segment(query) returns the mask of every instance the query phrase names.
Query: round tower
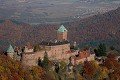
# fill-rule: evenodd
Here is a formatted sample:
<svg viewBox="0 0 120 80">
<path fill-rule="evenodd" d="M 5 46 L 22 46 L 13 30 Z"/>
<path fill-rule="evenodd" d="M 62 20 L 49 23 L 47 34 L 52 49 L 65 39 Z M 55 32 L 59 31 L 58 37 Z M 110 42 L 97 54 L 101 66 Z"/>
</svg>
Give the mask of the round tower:
<svg viewBox="0 0 120 80">
<path fill-rule="evenodd" d="M 67 40 L 67 32 L 68 32 L 66 28 L 62 25 L 61 25 L 59 29 L 57 31 L 57 40 L 61 42 L 65 40 Z"/>
<path fill-rule="evenodd" d="M 14 54 L 14 50 L 12 46 L 10 45 L 7 51 L 7 56 L 11 57 L 13 59 Z"/>
<path fill-rule="evenodd" d="M 22 59 L 21 57 L 22 64 L 29 66 L 36 66 L 37 64 L 37 58 L 36 60 L 34 52 L 23 52 L 22 55 Z"/>
</svg>

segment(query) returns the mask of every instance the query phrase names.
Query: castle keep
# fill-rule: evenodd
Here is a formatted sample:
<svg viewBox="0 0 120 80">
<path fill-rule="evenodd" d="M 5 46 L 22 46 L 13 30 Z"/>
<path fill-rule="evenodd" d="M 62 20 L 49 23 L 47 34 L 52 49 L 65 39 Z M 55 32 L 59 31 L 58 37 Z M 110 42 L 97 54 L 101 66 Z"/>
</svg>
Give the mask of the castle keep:
<svg viewBox="0 0 120 80">
<path fill-rule="evenodd" d="M 66 28 L 62 25 L 61 26 L 57 31 L 57 40 L 61 42 L 64 40 L 66 41 L 67 39 L 67 32 L 68 32 Z"/>
<path fill-rule="evenodd" d="M 40 51 L 34 52 L 34 50 L 32 46 L 28 45 L 24 47 L 24 51 L 22 52 L 17 50 L 15 54 L 14 50 L 10 47 L 12 47 L 11 45 L 7 52 L 9 57 L 13 58 L 13 55 L 16 55 L 21 54 L 21 58 L 19 60 L 23 62 L 22 63 L 29 66 L 33 66 L 38 65 L 38 61 L 39 59 L 43 60 L 44 54 L 45 53 L 49 54 L 48 55 L 49 60 L 54 61 L 58 61 L 65 60 L 63 61 L 68 62 L 70 57 L 74 57 L 75 57 L 76 54 L 77 55 L 78 55 L 78 51 L 77 49 L 73 50 L 75 49 L 71 50 L 70 47 L 70 43 L 67 38 L 67 35 L 68 31 L 62 24 L 59 29 L 58 29 L 56 33 L 57 35 L 57 40 L 53 41 L 55 42 L 48 41 L 50 42 L 44 41 L 42 41 L 39 45 L 39 46 L 41 49 Z M 84 54 L 86 55 L 82 54 L 86 57 L 83 58 L 87 59 L 85 58 L 89 57 L 91 56 L 86 54 L 90 54 L 88 53 Z M 79 63 L 78 61 L 84 61 L 82 60 L 78 60 L 77 58 L 77 61 Z M 17 59 L 18 60 L 18 57 L 14 57 Z M 83 59 L 81 58 L 83 57 L 79 58 L 79 59 Z M 75 58 L 74 59 L 73 61 L 76 60 Z M 92 57 L 91 59 L 93 59 Z"/>
</svg>

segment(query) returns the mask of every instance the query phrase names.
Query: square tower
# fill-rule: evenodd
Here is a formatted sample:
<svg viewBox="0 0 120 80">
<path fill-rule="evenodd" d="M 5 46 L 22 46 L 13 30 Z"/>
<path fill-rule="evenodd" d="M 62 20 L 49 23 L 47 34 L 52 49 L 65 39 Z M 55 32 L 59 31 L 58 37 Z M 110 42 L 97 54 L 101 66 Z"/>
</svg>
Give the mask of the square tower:
<svg viewBox="0 0 120 80">
<path fill-rule="evenodd" d="M 57 40 L 61 42 L 65 40 L 67 40 L 67 32 L 68 32 L 66 28 L 62 25 L 61 25 L 59 29 L 57 31 Z"/>
</svg>

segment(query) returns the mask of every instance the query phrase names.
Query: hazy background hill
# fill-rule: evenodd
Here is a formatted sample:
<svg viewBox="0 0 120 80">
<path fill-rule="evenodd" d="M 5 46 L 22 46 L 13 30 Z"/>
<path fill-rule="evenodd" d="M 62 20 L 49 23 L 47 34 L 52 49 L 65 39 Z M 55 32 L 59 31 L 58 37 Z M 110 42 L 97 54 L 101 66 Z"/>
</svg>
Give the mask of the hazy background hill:
<svg viewBox="0 0 120 80">
<path fill-rule="evenodd" d="M 80 18 L 84 18 L 92 15 L 99 14 L 110 11 L 111 10 L 116 9 L 120 4 L 120 0 L 0 0 L 0 19 L 13 19 L 17 21 L 24 22 L 32 24 L 46 23 L 65 22 L 74 21 L 76 19 Z"/>
<path fill-rule="evenodd" d="M 120 44 L 120 9 L 119 7 L 118 9 L 108 12 L 104 14 L 97 15 L 80 20 L 80 19 L 77 20 L 72 22 L 62 23 L 67 28 L 69 32 L 68 33 L 68 39 L 69 39 L 72 44 L 74 40 L 75 41 L 82 47 L 84 45 L 90 45 L 95 46 L 101 42 L 103 42 L 110 46 L 111 45 L 119 46 Z M 52 40 L 56 39 L 56 31 L 60 25 L 61 24 L 43 24 L 35 26 L 30 26 L 29 24 L 21 23 L 15 21 L 9 20 L 1 20 L 0 27 L 0 44 L 2 47 L 8 45 L 8 42 L 14 43 L 16 45 L 22 45 L 26 43 L 27 42 L 31 42 L 29 43 L 36 44 L 41 42 L 39 41 L 46 40 Z"/>
</svg>

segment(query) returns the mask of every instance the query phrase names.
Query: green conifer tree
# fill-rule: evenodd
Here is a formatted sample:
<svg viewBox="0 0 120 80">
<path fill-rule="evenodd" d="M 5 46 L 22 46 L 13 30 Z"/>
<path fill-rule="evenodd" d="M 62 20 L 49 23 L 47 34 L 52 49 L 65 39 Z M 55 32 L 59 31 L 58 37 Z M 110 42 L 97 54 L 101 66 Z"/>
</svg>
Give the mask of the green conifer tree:
<svg viewBox="0 0 120 80">
<path fill-rule="evenodd" d="M 100 43 L 97 49 L 94 50 L 97 56 L 106 56 L 106 48 L 105 44 L 102 44 Z"/>
<path fill-rule="evenodd" d="M 42 67 L 47 69 L 49 65 L 49 61 L 47 52 L 45 50 L 44 57 L 44 58 L 42 62 Z"/>
</svg>

